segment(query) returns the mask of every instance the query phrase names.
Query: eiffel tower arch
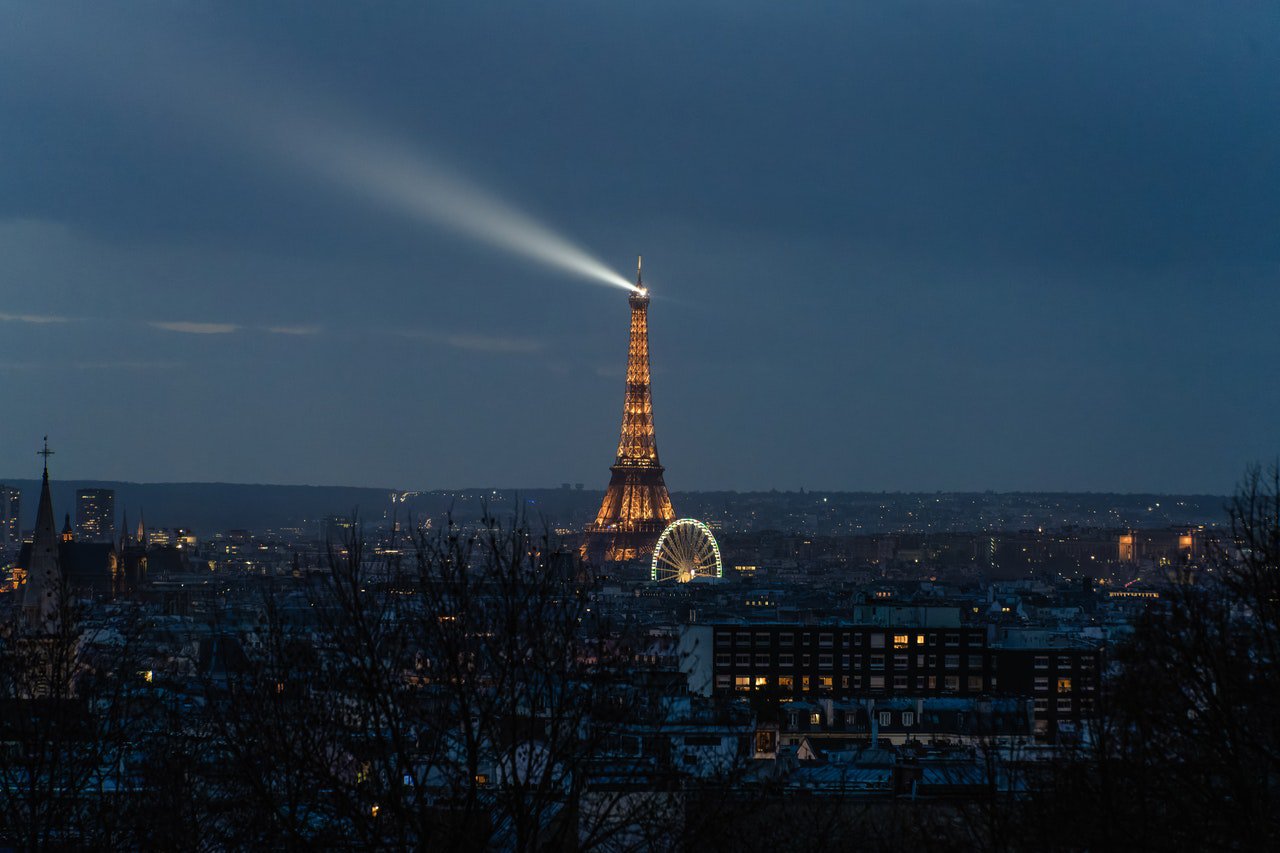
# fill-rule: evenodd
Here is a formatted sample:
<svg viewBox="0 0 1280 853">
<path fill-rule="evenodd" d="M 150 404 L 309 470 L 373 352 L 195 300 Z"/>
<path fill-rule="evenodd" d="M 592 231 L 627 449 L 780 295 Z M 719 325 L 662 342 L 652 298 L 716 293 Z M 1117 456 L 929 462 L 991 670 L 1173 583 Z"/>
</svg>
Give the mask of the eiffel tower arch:
<svg viewBox="0 0 1280 853">
<path fill-rule="evenodd" d="M 611 469 L 611 479 L 595 521 L 587 526 L 584 553 L 588 558 L 618 561 L 637 559 L 650 555 L 663 529 L 676 517 L 663 476 L 664 469 L 659 460 L 652 412 L 647 315 L 650 298 L 642 283 L 639 263 L 635 289 L 630 296 L 630 339 L 621 432 L 616 460 Z"/>
</svg>

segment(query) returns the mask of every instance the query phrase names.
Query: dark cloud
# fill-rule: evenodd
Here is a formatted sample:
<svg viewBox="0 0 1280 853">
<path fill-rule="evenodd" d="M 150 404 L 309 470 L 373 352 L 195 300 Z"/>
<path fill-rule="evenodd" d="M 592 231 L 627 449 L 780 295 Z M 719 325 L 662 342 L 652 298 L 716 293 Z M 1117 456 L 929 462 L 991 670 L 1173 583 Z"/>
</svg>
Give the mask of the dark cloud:
<svg viewBox="0 0 1280 853">
<path fill-rule="evenodd" d="M 391 137 L 458 170 L 625 272 L 640 250 L 651 282 L 655 399 L 661 447 L 673 487 L 1017 488 L 1227 490 L 1246 461 L 1275 456 L 1280 383 L 1271 367 L 1280 265 L 1280 19 L 1269 4 L 937 3 L 491 3 L 369 6 L 342 3 L 3 7 L 0 39 L 0 246 L 9 364 L 119 364 L 125 395 L 102 380 L 108 370 L 6 370 L 13 402 L 3 438 L 15 476 L 29 460 L 22 441 L 63 434 L 68 475 L 151 480 L 205 478 L 418 486 L 602 482 L 614 446 L 627 315 L 620 292 L 586 285 L 481 246 L 320 179 L 268 142 L 286 116 L 372 138 Z M 138 382 L 136 365 L 171 364 Z"/>
</svg>

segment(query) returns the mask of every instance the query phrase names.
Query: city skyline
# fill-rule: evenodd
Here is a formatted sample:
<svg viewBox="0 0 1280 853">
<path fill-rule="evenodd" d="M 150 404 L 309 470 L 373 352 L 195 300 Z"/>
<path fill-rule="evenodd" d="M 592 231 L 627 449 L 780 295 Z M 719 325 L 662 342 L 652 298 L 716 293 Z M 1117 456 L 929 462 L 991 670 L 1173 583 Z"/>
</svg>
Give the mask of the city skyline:
<svg viewBox="0 0 1280 853">
<path fill-rule="evenodd" d="M 625 359 L 625 294 L 477 242 L 426 217 L 413 218 L 295 168 L 268 145 L 260 107 L 281 100 L 310 121 L 397 139 L 416 156 L 437 159 L 618 269 L 643 250 L 652 284 L 653 394 L 671 490 L 750 489 L 1080 491 L 1229 493 L 1248 463 L 1274 458 L 1280 387 L 1267 357 L 1277 299 L 1276 184 L 1276 21 L 1254 10 L 1182 6 L 1157 20 L 1103 3 L 1033 13 L 1000 2 L 977 8 L 815 8 L 803 14 L 740 5 L 732 15 L 689 9 L 672 28 L 664 12 L 556 6 L 538 16 L 513 8 L 308 14 L 230 5 L 194 11 L 12 9 L 0 45 L 8 165 L 0 173 L 0 240 L 9 352 L 0 369 L 16 406 L 0 435 L 0 471 L 29 479 L 31 444 L 48 431 L 58 446 L 63 480 L 263 482 L 449 488 L 606 483 Z"/>
</svg>

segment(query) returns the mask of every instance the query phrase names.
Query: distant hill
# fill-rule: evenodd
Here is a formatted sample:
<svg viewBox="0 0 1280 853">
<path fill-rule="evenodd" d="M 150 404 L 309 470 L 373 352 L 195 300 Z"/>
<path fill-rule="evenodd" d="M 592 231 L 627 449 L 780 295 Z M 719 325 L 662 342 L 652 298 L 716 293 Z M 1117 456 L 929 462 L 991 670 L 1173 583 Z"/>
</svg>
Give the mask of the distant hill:
<svg viewBox="0 0 1280 853">
<path fill-rule="evenodd" d="M 216 483 L 167 483 L 155 484 L 101 481 L 51 481 L 51 496 L 60 529 L 64 514 L 69 513 L 75 522 L 75 490 L 83 488 L 107 488 L 116 490 L 116 518 L 126 509 L 132 526 L 142 512 L 149 527 L 186 527 L 204 535 L 225 529 L 298 526 L 332 515 L 347 515 L 357 510 L 366 518 L 380 518 L 390 503 L 390 489 L 331 486 L 292 486 Z M 3 480 L 3 484 L 17 487 L 22 490 L 21 516 L 24 529 L 33 526 L 40 486 L 38 480 Z"/>
<path fill-rule="evenodd" d="M 1226 519 L 1224 496 L 1087 493 L 1008 493 L 802 492 L 676 492 L 672 495 L 678 514 L 727 523 L 732 529 L 770 529 L 814 533 L 864 534 L 876 532 L 1006 530 L 1069 526 L 1115 528 L 1224 523 Z M 380 488 L 213 483 L 170 483 L 156 484 L 98 481 L 54 481 L 52 497 L 59 525 L 65 512 L 74 517 L 76 488 L 114 488 L 117 517 L 126 509 L 133 525 L 144 512 L 148 527 L 185 527 L 204 537 L 218 531 L 240 528 L 255 530 L 292 527 L 317 530 L 324 517 L 357 513 L 363 520 L 375 522 L 394 514 L 401 519 L 443 518 L 447 513 L 465 523 L 486 514 L 504 520 L 520 511 L 534 528 L 546 526 L 579 530 L 595 516 L 603 491 L 577 488 L 439 490 L 404 494 Z M 33 525 L 40 482 L 24 479 L 0 481 L 22 489 L 22 524 L 25 530 Z"/>
</svg>

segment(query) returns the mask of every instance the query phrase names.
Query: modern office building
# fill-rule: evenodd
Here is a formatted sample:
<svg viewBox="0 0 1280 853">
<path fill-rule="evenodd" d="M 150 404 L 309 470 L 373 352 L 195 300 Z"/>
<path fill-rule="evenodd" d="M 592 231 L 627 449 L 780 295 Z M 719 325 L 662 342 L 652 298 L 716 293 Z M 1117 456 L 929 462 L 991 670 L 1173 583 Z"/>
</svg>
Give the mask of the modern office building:
<svg viewBox="0 0 1280 853">
<path fill-rule="evenodd" d="M 87 488 L 76 490 L 76 523 L 75 528 L 78 539 L 85 542 L 109 542 L 114 540 L 114 514 L 115 492 L 111 489 L 98 489 Z"/>
<path fill-rule="evenodd" d="M 20 492 L 18 488 L 0 484 L 0 549 L 17 547 L 21 542 L 21 533 L 19 517 L 20 513 Z"/>
</svg>

